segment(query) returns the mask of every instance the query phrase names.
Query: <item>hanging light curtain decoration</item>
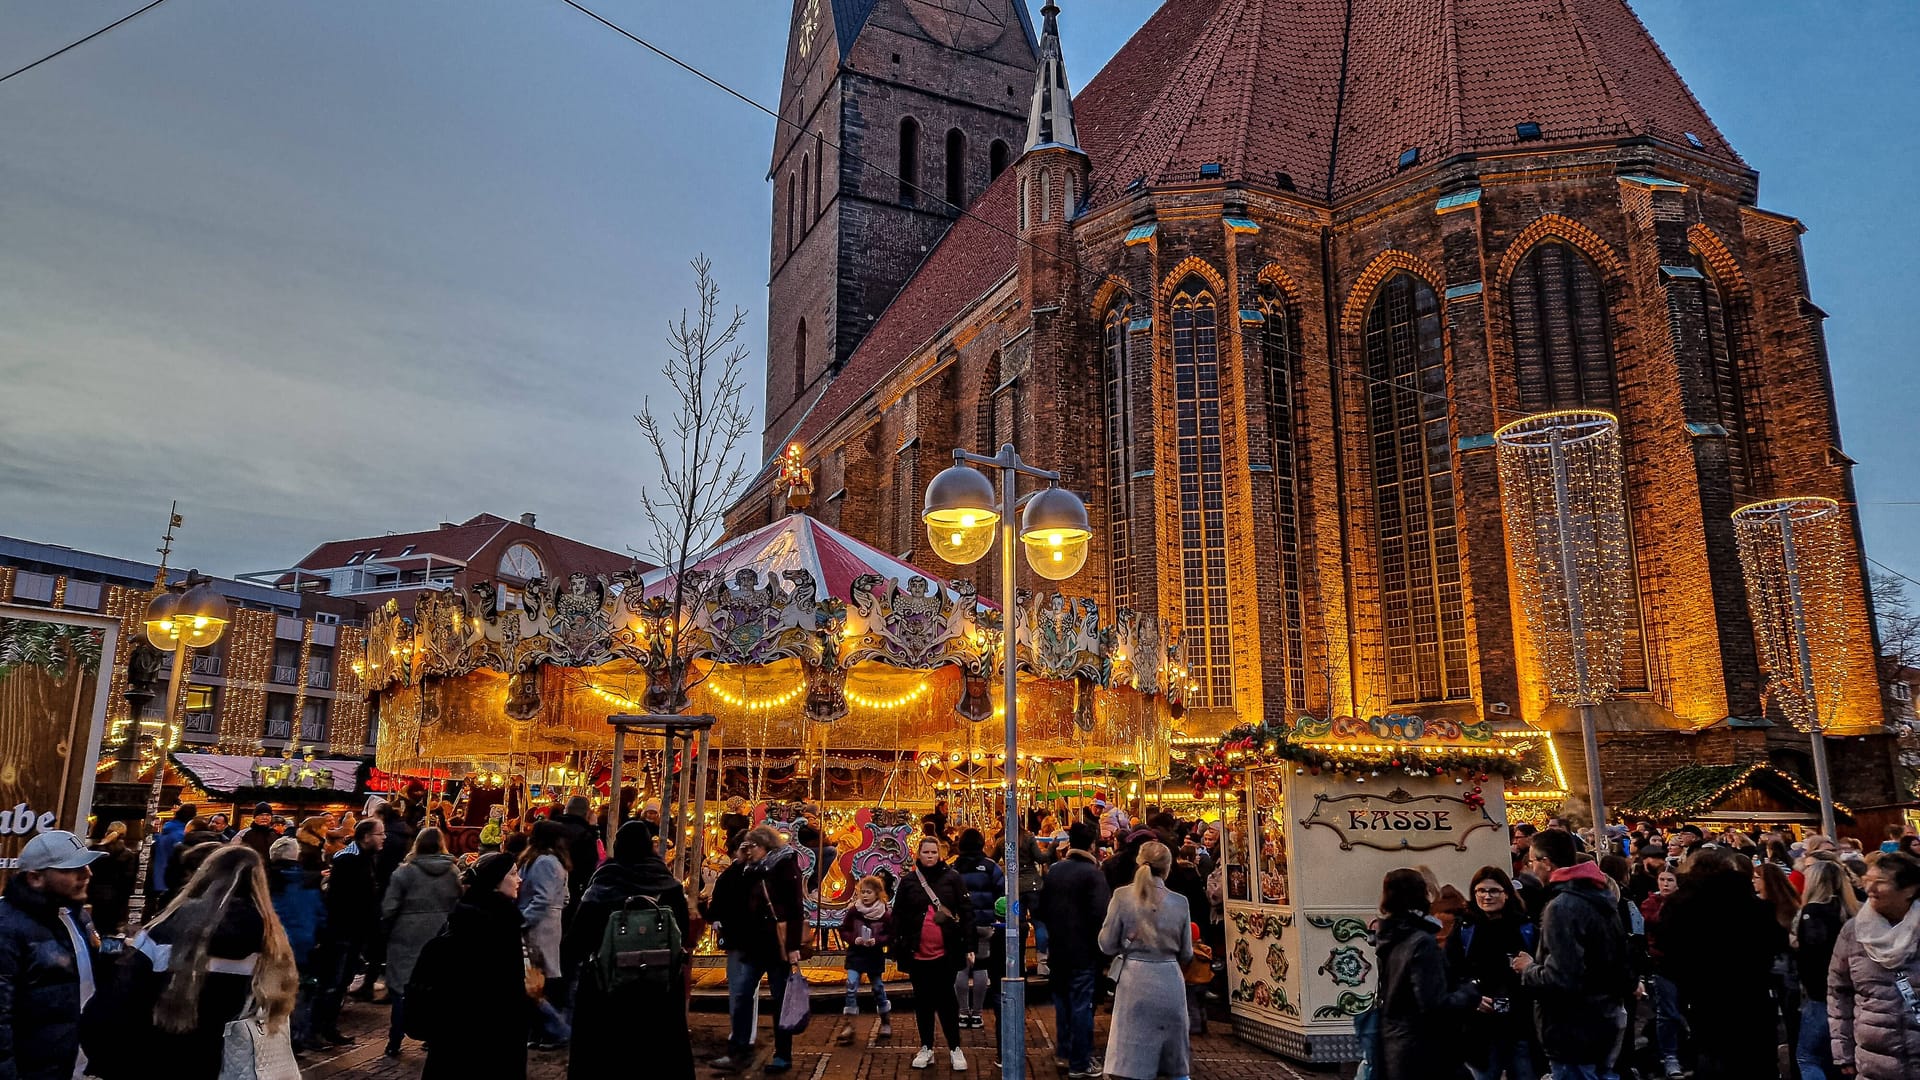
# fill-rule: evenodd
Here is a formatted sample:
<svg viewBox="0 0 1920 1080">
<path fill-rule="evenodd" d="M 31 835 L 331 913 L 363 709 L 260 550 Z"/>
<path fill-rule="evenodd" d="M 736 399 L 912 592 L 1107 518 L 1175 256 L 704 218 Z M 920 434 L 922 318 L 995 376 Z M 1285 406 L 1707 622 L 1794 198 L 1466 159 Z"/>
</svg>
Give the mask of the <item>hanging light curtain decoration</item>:
<svg viewBox="0 0 1920 1080">
<path fill-rule="evenodd" d="M 1632 568 L 1618 421 L 1612 414 L 1593 409 L 1544 413 L 1506 425 L 1495 433 L 1502 506 L 1511 561 L 1518 579 L 1528 628 L 1542 656 L 1553 700 L 1566 705 L 1594 705 L 1613 695 L 1619 681 L 1632 594 L 1630 576 Z"/>
<path fill-rule="evenodd" d="M 1740 508 L 1732 515 L 1752 617 L 1769 678 L 1769 694 L 1790 722 L 1802 732 L 1817 732 L 1829 726 L 1839 707 L 1846 674 L 1845 566 L 1849 557 L 1851 528 L 1837 501 L 1821 497 L 1771 499 Z"/>
</svg>

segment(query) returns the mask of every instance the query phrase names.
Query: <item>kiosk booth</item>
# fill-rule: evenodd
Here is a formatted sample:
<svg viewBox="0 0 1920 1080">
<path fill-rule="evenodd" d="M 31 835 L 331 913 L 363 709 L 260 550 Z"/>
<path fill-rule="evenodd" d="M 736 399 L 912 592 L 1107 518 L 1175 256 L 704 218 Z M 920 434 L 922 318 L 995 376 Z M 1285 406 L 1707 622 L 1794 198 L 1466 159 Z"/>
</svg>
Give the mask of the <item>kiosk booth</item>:
<svg viewBox="0 0 1920 1080">
<path fill-rule="evenodd" d="M 1442 882 L 1462 887 L 1481 866 L 1510 866 L 1503 779 L 1519 770 L 1529 749 L 1483 725 L 1463 725 L 1447 719 L 1391 716 L 1273 723 L 1230 731 L 1217 751 L 1212 786 L 1228 801 L 1225 860 L 1226 963 L 1230 1008 L 1236 1034 L 1263 1048 L 1307 1062 L 1334 1062 L 1359 1058 L 1352 1018 L 1374 1004 L 1377 977 L 1372 934 L 1384 875 L 1397 867 L 1430 868 Z"/>
</svg>

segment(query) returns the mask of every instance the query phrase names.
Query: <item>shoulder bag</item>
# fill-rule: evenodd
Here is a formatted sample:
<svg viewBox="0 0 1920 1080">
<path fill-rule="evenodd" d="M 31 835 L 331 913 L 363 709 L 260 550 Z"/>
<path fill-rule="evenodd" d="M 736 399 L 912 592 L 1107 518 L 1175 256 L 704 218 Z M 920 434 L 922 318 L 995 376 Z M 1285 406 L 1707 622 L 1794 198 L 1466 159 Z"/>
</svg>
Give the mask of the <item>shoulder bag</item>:
<svg viewBox="0 0 1920 1080">
<path fill-rule="evenodd" d="M 941 901 L 925 877 L 920 867 L 917 864 L 914 868 L 915 877 L 930 902 L 936 910 L 936 922 L 942 922 L 956 924 L 960 921 Z"/>
<path fill-rule="evenodd" d="M 237 1019 L 229 1022 L 224 1027 L 220 1080 L 300 1080 L 300 1070 L 292 1048 L 289 1024 L 283 1023 L 277 1031 L 270 1031 L 250 996 Z"/>
</svg>

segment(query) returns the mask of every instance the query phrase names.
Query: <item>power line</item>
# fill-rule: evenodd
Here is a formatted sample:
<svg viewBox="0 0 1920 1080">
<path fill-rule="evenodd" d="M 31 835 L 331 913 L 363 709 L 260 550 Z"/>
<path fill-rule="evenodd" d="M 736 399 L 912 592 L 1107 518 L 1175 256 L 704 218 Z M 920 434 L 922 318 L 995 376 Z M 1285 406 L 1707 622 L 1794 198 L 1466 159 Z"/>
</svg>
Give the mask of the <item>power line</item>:
<svg viewBox="0 0 1920 1080">
<path fill-rule="evenodd" d="M 4 82 L 33 69 L 128 22 L 160 5 L 166 0 L 151 0 L 151 2 L 127 15 L 48 54 L 0 77 L 0 82 Z"/>
<path fill-rule="evenodd" d="M 1920 581 L 1870 556 L 1865 556 L 1863 550 L 1863 556 L 1869 562 L 1886 572 L 1906 582 L 1920 586 Z"/>
</svg>

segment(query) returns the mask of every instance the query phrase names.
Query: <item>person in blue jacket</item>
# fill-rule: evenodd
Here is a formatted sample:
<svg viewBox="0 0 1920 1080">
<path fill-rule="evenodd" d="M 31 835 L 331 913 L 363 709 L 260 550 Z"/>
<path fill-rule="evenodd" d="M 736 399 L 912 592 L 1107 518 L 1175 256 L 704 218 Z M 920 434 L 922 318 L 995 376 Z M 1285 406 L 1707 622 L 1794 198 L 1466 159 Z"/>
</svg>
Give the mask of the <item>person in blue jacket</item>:
<svg viewBox="0 0 1920 1080">
<path fill-rule="evenodd" d="M 179 806 L 174 812 L 172 819 L 163 825 L 155 842 L 149 865 L 148 891 L 153 900 L 150 910 L 156 913 L 163 909 L 167 890 L 167 871 L 171 858 L 185 836 L 188 826 L 197 817 L 197 807 L 191 804 Z"/>
</svg>

